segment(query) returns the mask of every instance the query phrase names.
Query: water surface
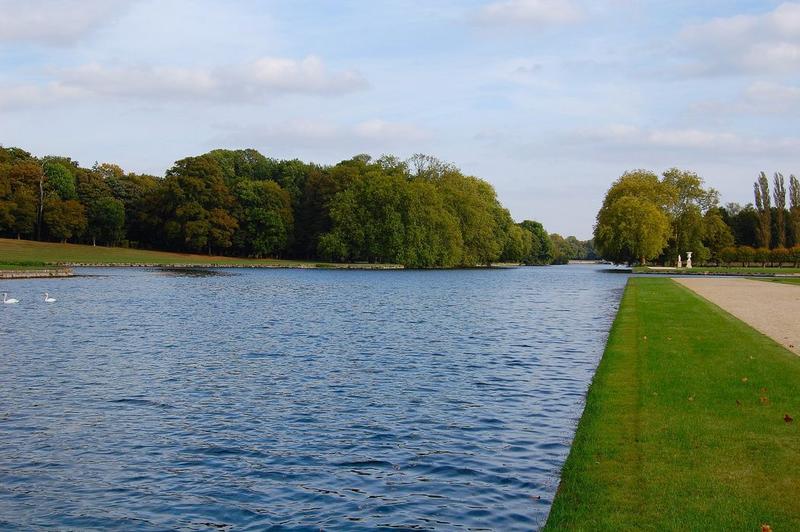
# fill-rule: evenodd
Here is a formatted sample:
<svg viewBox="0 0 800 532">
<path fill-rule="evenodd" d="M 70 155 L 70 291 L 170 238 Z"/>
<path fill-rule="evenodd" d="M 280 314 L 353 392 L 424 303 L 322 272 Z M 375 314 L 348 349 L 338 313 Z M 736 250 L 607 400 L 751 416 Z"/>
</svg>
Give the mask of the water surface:
<svg viewBox="0 0 800 532">
<path fill-rule="evenodd" d="M 391 271 L 218 270 L 220 275 L 198 275 L 191 272 L 124 269 L 80 269 L 89 276 L 57 280 L 5 281 L 1 288 L 24 301 L 0 310 L 0 529 L 49 527 L 142 530 L 288 529 L 413 528 L 532 530 L 545 520 L 589 382 L 604 345 L 627 276 L 602 273 L 590 265 L 499 270 Z M 45 290 L 59 300 L 52 305 L 39 300 Z"/>
</svg>

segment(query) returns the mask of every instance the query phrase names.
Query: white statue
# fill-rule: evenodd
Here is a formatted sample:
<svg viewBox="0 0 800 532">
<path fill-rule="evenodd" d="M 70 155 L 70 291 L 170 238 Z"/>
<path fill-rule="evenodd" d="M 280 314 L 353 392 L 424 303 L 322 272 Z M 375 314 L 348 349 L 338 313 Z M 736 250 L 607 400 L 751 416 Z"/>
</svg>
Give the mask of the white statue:
<svg viewBox="0 0 800 532">
<path fill-rule="evenodd" d="M 680 254 L 678 255 L 677 264 L 677 268 L 682 268 L 682 258 Z"/>
<path fill-rule="evenodd" d="M 692 253 L 694 252 L 687 252 L 686 268 L 689 269 L 693 268 L 692 267 L 692 261 L 691 263 L 692 257 Z"/>
</svg>

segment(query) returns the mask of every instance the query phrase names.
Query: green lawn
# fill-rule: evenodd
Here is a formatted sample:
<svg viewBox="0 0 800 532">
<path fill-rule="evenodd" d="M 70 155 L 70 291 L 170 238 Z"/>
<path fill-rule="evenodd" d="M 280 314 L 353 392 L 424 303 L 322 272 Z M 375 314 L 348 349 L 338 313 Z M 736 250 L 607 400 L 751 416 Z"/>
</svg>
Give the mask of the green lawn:
<svg viewBox="0 0 800 532">
<path fill-rule="evenodd" d="M 726 313 L 666 278 L 631 278 L 629 282 L 604 355 L 590 389 L 586 405 L 547 525 L 546 530 L 759 530 L 762 524 L 770 524 L 775 531 L 800 529 L 800 358 Z M 783 420 L 787 412 L 796 419 L 791 424 Z"/>
<path fill-rule="evenodd" d="M 267 259 L 250 259 L 151 251 L 109 247 L 51 243 L 9 239 L 0 239 L 0 268 L 9 269 L 23 269 L 19 266 L 30 268 L 32 267 L 71 263 L 92 264 L 164 264 L 206 265 L 211 264 L 229 265 L 284 266 L 288 267 L 297 265 L 327 267 L 342 266 L 324 263 Z"/>
<path fill-rule="evenodd" d="M 746 267 L 728 267 L 698 266 L 694 267 L 690 270 L 683 268 L 679 270 L 654 270 L 646 266 L 638 266 L 633 268 L 634 273 L 665 273 L 672 274 L 676 273 L 685 274 L 734 274 L 738 275 L 757 274 L 800 274 L 800 268 L 786 267 L 762 267 L 758 266 Z"/>
<path fill-rule="evenodd" d="M 785 284 L 800 285 L 800 278 L 771 278 L 767 279 L 760 279 L 760 280 Z"/>
</svg>

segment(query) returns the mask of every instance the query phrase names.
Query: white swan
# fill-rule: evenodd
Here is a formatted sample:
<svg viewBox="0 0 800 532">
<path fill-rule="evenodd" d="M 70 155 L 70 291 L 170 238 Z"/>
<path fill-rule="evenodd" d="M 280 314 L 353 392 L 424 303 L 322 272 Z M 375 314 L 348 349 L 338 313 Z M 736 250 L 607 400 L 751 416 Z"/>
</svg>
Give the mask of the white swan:
<svg viewBox="0 0 800 532">
<path fill-rule="evenodd" d="M 48 293 L 44 293 L 44 302 L 49 303 L 50 303 L 56 302 L 56 299 L 51 297 L 50 298 Z"/>
<path fill-rule="evenodd" d="M 7 298 L 7 293 L 3 292 L 3 303 L 6 304 L 13 304 L 20 303 L 18 299 L 11 298 Z"/>
</svg>

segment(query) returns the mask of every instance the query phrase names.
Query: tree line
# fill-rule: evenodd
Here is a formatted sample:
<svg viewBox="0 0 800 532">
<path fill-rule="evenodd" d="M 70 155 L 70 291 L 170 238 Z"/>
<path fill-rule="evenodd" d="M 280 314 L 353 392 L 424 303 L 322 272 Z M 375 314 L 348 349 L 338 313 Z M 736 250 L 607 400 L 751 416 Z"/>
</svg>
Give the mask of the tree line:
<svg viewBox="0 0 800 532">
<path fill-rule="evenodd" d="M 705 187 L 703 179 L 693 172 L 673 168 L 660 175 L 646 170 L 626 172 L 612 184 L 598 213 L 594 230 L 594 245 L 603 258 L 621 263 L 645 263 L 650 259 L 662 264 L 674 264 L 678 255 L 691 251 L 695 261 L 732 264 L 736 262 L 778 265 L 797 262 L 796 257 L 800 256 L 800 183 L 794 175 L 789 176 L 788 183 L 783 174 L 775 173 L 770 188 L 770 178 L 762 171 L 754 183 L 754 203 L 720 205 L 718 191 Z"/>
<path fill-rule="evenodd" d="M 8 237 L 262 258 L 269 257 L 395 263 L 417 268 L 476 266 L 505 261 L 536 265 L 560 262 L 590 254 L 590 243 L 548 234 L 540 222 L 528 220 L 516 224 L 508 211 L 501 205 L 492 186 L 484 180 L 463 174 L 457 167 L 427 155 L 416 155 L 405 161 L 391 155 L 375 159 L 363 154 L 330 166 L 266 157 L 255 150 L 217 150 L 177 161 L 163 177 L 125 172 L 118 165 L 105 163 L 86 168 L 67 157 L 49 156 L 38 158 L 20 148 L 0 148 L 0 235 Z"/>
</svg>

